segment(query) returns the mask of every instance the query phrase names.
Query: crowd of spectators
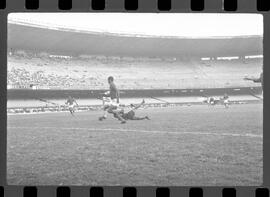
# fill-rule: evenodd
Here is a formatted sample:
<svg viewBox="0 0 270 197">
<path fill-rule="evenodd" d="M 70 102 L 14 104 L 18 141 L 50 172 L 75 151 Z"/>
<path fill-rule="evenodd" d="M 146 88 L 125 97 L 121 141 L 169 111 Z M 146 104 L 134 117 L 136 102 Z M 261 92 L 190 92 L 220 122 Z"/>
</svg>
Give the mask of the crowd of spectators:
<svg viewBox="0 0 270 197">
<path fill-rule="evenodd" d="M 76 57 L 56 55 L 28 53 L 23 51 L 18 53 L 10 52 L 8 58 L 8 67 L 7 80 L 8 88 L 56 89 L 107 89 L 107 77 L 111 75 L 115 77 L 117 85 L 121 89 L 177 89 L 200 88 L 216 88 L 249 86 L 247 82 L 242 80 L 245 75 L 253 75 L 261 72 L 262 60 L 224 60 L 220 61 L 214 60 L 207 61 L 195 60 L 185 60 L 173 58 L 141 58 L 119 57 L 89 56 L 80 56 Z"/>
<path fill-rule="evenodd" d="M 72 75 L 58 75 L 57 73 L 53 74 L 47 74 L 46 71 L 42 70 L 37 71 L 32 73 L 27 70 L 28 69 L 22 68 L 15 68 L 13 67 L 12 69 L 8 71 L 7 81 L 8 87 L 12 87 L 17 88 L 15 87 L 24 88 L 28 88 L 55 89 L 64 89 L 81 88 L 85 88 L 91 84 L 91 86 L 98 86 L 98 84 L 97 80 L 92 79 L 88 79 L 88 85 L 86 80 L 84 77 L 78 78 L 72 77 Z"/>
</svg>

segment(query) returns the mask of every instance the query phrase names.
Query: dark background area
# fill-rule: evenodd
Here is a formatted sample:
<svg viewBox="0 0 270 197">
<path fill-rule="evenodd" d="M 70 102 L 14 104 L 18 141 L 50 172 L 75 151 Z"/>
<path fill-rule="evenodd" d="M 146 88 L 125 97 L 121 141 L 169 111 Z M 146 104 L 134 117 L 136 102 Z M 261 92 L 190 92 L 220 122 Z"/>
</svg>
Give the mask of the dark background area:
<svg viewBox="0 0 270 197">
<path fill-rule="evenodd" d="M 225 93 L 229 95 L 243 95 L 258 94 L 262 91 L 260 87 L 255 87 L 252 89 L 249 87 L 245 87 L 241 88 L 228 88 L 194 89 L 153 89 L 131 90 L 120 90 L 120 98 L 133 98 L 156 97 L 173 97 L 196 96 L 200 96 L 198 97 L 207 96 L 224 95 Z M 101 96 L 106 90 L 42 90 L 20 89 L 11 89 L 7 91 L 7 99 L 9 100 L 32 99 L 36 98 L 57 99 L 64 99 L 70 96 L 77 98 L 96 98 Z"/>
<path fill-rule="evenodd" d="M 48 12 L 57 12 L 61 11 L 58 7 L 58 1 L 54 0 L 40 0 L 39 6 L 39 10 L 26 10 L 24 5 L 26 1 L 22 0 L 8 0 L 5 11 L 0 9 L 0 61 L 1 65 L 0 80 L 0 108 L 1 112 L 0 117 L 1 121 L 0 136 L 0 185 L 5 187 L 5 196 L 23 196 L 23 186 L 18 187 L 14 186 L 6 186 L 6 141 L 7 137 L 6 128 L 6 100 L 7 96 L 6 85 L 7 63 L 6 59 L 7 55 L 6 51 L 7 45 L 7 14 L 11 12 L 39 11 Z M 270 16 L 269 12 L 258 12 L 264 15 L 264 76 L 266 76 L 264 79 L 264 117 L 270 117 L 270 99 L 269 90 L 270 84 L 269 80 L 270 68 Z M 269 121 L 264 121 L 264 183 L 261 187 L 270 187 L 270 156 L 269 152 L 270 148 L 270 133 L 268 132 L 270 129 L 270 125 Z M 238 0 L 237 9 L 234 13 L 258 13 L 255 0 Z M 190 8 L 190 0 L 171 0 L 172 8 L 170 12 L 198 13 L 192 11 Z M 71 12 L 91 12 L 95 11 L 91 7 L 91 1 L 87 0 L 73 0 Z M 210 13 L 214 12 L 225 13 L 222 9 L 222 0 L 205 0 L 203 12 L 206 13 Z M 135 12 L 159 12 L 156 0 L 139 0 L 139 9 Z M 112 1 L 106 1 L 105 9 L 100 12 L 127 12 L 124 8 L 124 4 L 122 0 L 114 0 Z M 253 186 L 254 187 L 235 187 L 237 191 L 237 196 L 254 197 L 255 195 L 255 191 L 257 187 Z M 156 187 L 137 187 L 138 196 L 148 196 L 152 197 L 156 196 Z M 50 186 L 46 187 L 38 187 L 38 195 L 41 197 L 56 195 L 56 186 Z M 123 191 L 121 186 L 116 187 L 104 187 L 104 196 L 122 196 Z M 172 187 L 170 190 L 170 196 L 188 196 L 190 187 Z M 90 187 L 71 187 L 71 196 L 89 196 L 89 191 Z M 221 196 L 222 191 L 222 187 L 205 187 L 202 192 L 206 196 Z"/>
</svg>

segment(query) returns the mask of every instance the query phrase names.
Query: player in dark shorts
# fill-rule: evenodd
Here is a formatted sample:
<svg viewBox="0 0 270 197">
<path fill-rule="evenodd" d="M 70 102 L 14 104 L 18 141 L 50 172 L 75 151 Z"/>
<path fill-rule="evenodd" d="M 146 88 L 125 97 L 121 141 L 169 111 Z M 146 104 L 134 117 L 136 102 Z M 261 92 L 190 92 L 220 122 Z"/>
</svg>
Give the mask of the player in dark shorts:
<svg viewBox="0 0 270 197">
<path fill-rule="evenodd" d="M 135 106 L 136 105 L 131 105 L 132 109 L 126 113 L 125 114 L 124 110 L 118 111 L 120 112 L 115 112 L 114 115 L 115 118 L 118 118 L 120 121 L 119 116 L 125 120 L 149 120 L 151 119 L 147 116 L 141 117 L 137 117 L 135 114 L 135 110 L 136 110 L 142 106 L 144 103 L 145 105 L 145 101 L 143 100 L 139 105 Z"/>
<path fill-rule="evenodd" d="M 70 96 L 69 96 L 66 102 L 64 103 L 69 106 L 68 107 L 68 108 L 72 116 L 73 114 L 74 116 L 75 110 L 75 103 L 78 107 L 78 104 L 75 99 Z"/>
</svg>

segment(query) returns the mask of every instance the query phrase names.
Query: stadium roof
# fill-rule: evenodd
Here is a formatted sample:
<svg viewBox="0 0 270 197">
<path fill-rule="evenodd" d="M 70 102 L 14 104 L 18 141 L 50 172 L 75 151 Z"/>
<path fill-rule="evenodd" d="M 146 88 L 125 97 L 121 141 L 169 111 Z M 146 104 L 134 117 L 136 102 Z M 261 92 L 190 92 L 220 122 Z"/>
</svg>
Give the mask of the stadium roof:
<svg viewBox="0 0 270 197">
<path fill-rule="evenodd" d="M 262 36 L 249 36 L 227 37 L 190 38 L 184 37 L 171 37 L 149 36 L 134 35 L 110 33 L 105 33 L 86 31 L 60 27 L 47 27 L 40 25 L 36 25 L 24 22 L 13 22 L 8 22 L 8 48 L 28 50 L 53 53 L 60 55 L 73 55 L 92 54 L 114 56 L 139 56 L 156 57 L 160 56 L 183 57 L 202 57 L 231 56 L 258 55 L 263 54 L 263 40 Z"/>
</svg>

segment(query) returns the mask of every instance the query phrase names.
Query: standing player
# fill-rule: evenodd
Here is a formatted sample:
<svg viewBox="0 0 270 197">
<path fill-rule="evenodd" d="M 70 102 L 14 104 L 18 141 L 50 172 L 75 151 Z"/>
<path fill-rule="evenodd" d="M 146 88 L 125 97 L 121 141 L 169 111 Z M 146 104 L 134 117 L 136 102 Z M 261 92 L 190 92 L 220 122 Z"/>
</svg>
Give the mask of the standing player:
<svg viewBox="0 0 270 197">
<path fill-rule="evenodd" d="M 229 107 L 229 97 L 225 92 L 224 96 L 219 100 L 223 100 L 223 103 L 226 109 L 227 108 Z"/>
<path fill-rule="evenodd" d="M 68 105 L 68 108 L 72 116 L 73 115 L 74 117 L 75 109 L 75 103 L 78 107 L 78 104 L 75 99 L 70 96 L 69 96 L 65 104 Z"/>
<path fill-rule="evenodd" d="M 107 118 L 107 113 L 113 113 L 115 109 L 116 110 L 119 105 L 119 99 L 120 97 L 119 92 L 114 82 L 114 78 L 112 76 L 108 77 L 108 79 L 109 88 L 110 88 L 109 94 L 111 101 L 110 105 L 105 107 L 104 107 L 103 111 L 104 110 L 103 116 L 98 119 L 101 121 Z M 123 123 L 126 121 L 122 120 Z"/>
</svg>

